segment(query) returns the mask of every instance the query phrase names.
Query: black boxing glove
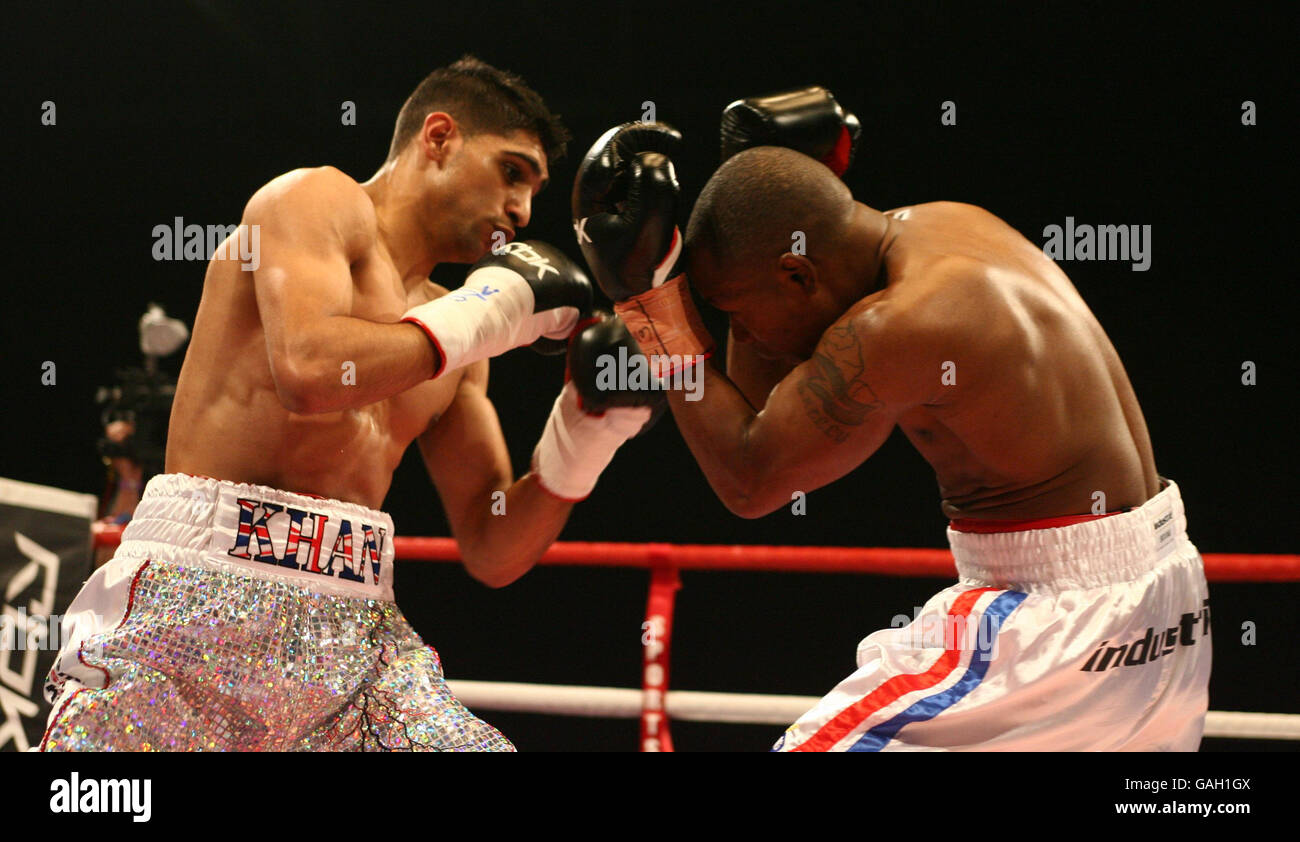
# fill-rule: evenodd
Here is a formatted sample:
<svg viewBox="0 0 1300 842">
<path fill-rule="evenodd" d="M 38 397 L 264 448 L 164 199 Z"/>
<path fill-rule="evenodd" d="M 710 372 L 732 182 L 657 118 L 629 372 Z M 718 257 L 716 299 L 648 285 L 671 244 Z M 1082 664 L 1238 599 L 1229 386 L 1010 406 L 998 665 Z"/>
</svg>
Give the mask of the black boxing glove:
<svg viewBox="0 0 1300 842">
<path fill-rule="evenodd" d="M 691 366 L 712 354 L 714 345 L 691 301 L 684 274 L 669 280 L 681 251 L 682 239 L 675 223 L 679 189 L 670 155 L 680 146 L 681 134 L 667 125 L 655 123 L 627 123 L 606 131 L 593 145 L 580 165 L 572 196 L 575 234 L 601 289 L 615 302 L 615 308 L 642 351 L 655 357 L 673 357 L 680 366 Z"/>
<path fill-rule="evenodd" d="M 601 313 L 577 329 L 569 342 L 567 357 L 567 371 L 579 394 L 581 408 L 588 413 L 602 413 L 611 408 L 626 407 L 651 407 L 653 414 L 646 427 L 652 426 L 666 407 L 666 398 L 661 383 L 648 358 L 644 356 L 619 316 Z"/>
<path fill-rule="evenodd" d="M 568 351 L 566 383 L 554 405 L 532 459 L 532 471 L 544 489 L 563 500 L 576 501 L 587 497 L 618 448 L 626 441 L 649 428 L 663 413 L 668 402 L 648 376 L 649 365 L 618 318 L 602 314 L 579 325 L 571 338 Z M 639 384 L 630 384 L 618 375 L 620 370 L 627 374 L 636 365 L 646 366 Z"/>
<path fill-rule="evenodd" d="M 513 242 L 475 263 L 463 286 L 441 297 L 410 309 L 401 320 L 419 325 L 440 354 L 432 377 L 531 343 L 542 353 L 564 352 L 568 338 L 579 320 L 591 312 L 593 290 L 581 267 L 558 250 L 539 241 Z"/>
<path fill-rule="evenodd" d="M 590 148 L 579 167 L 572 194 L 573 226 L 581 249 L 601 289 L 616 303 L 663 283 L 679 255 L 682 241 L 675 222 L 679 189 L 670 156 L 681 146 L 681 133 L 664 123 L 631 122 L 609 129 Z"/>
<path fill-rule="evenodd" d="M 825 88 L 814 86 L 765 96 L 737 100 L 724 109 L 721 125 L 721 160 L 725 161 L 742 150 L 757 146 L 779 146 L 793 149 L 823 162 L 838 176 L 842 177 L 853 161 L 862 127 L 856 116 L 843 108 Z"/>
</svg>

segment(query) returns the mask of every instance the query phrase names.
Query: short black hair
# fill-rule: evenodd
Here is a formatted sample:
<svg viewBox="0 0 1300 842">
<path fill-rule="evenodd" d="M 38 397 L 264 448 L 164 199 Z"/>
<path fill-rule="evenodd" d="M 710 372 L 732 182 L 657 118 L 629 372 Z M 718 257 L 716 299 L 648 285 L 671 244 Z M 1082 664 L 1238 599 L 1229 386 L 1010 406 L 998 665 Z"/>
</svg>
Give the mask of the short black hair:
<svg viewBox="0 0 1300 842">
<path fill-rule="evenodd" d="M 517 75 L 494 67 L 470 55 L 466 55 L 453 64 L 433 71 L 413 91 L 398 114 L 388 156 L 389 161 L 396 158 L 422 127 L 429 112 L 443 111 L 452 115 L 467 133 L 486 132 L 502 135 L 521 130 L 535 134 L 542 146 L 549 161 L 554 161 L 563 155 L 570 136 L 557 114 L 552 114 L 541 97 Z"/>
<path fill-rule="evenodd" d="M 756 147 L 739 153 L 722 164 L 706 184 L 694 206 L 685 234 L 685 248 L 689 256 L 707 255 L 722 265 L 747 264 L 751 261 L 777 257 L 790 250 L 794 231 L 803 231 L 809 250 L 820 249 L 823 243 L 839 240 L 852 212 L 853 198 L 847 187 L 825 165 L 801 153 L 778 147 Z"/>
</svg>

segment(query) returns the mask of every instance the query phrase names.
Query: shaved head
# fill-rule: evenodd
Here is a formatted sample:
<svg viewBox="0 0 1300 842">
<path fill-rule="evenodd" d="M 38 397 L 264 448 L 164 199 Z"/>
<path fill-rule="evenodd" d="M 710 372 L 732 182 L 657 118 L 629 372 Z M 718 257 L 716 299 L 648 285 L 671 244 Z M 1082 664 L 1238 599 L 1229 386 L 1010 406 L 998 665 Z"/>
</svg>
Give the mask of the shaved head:
<svg viewBox="0 0 1300 842">
<path fill-rule="evenodd" d="M 840 248 L 854 212 L 854 200 L 848 188 L 825 165 L 801 153 L 778 147 L 758 147 L 741 152 L 726 161 L 712 176 L 698 198 L 688 224 L 685 243 L 689 261 L 706 259 L 726 276 L 736 269 L 773 262 L 793 247 L 795 231 L 804 232 L 806 253 L 811 256 Z"/>
</svg>

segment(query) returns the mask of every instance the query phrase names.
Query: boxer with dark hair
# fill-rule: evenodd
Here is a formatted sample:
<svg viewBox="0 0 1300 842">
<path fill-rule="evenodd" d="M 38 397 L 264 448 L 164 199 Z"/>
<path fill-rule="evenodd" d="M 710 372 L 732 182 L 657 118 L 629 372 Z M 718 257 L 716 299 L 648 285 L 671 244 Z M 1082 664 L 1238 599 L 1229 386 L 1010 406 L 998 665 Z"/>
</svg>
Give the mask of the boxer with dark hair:
<svg viewBox="0 0 1300 842">
<path fill-rule="evenodd" d="M 390 161 L 396 159 L 420 131 L 428 114 L 440 111 L 457 115 L 460 128 L 467 136 L 485 133 L 504 136 L 520 131 L 534 135 L 551 163 L 564 155 L 569 135 L 559 117 L 551 113 L 540 96 L 517 75 L 496 68 L 468 54 L 447 67 L 436 69 L 423 80 L 407 99 L 397 117 L 388 157 Z"/>
<path fill-rule="evenodd" d="M 243 249 L 226 244 L 211 261 L 172 411 L 165 472 L 150 482 L 113 560 L 92 577 L 69 610 L 71 624 L 47 689 L 54 706 L 43 747 L 48 750 L 117 749 L 289 750 L 511 750 L 509 740 L 463 708 L 446 687 L 439 657 L 409 626 L 393 599 L 393 524 L 379 508 L 407 447 L 417 443 L 471 576 L 497 588 L 526 573 L 560 532 L 574 503 L 587 495 L 616 450 L 651 414 L 645 407 L 612 407 L 599 416 L 582 411 L 574 385 L 565 386 L 539 439 L 530 473 L 516 480 L 488 386 L 488 358 L 531 343 L 546 352 L 560 351 L 591 310 L 591 287 L 581 269 L 561 252 L 541 243 L 510 242 L 531 219 L 533 199 L 549 180 L 548 162 L 564 148 L 564 128 L 521 79 L 469 58 L 431 74 L 402 108 L 388 159 L 364 184 L 331 167 L 295 170 L 271 181 L 251 196 L 235 237 L 247 237 L 261 252 L 242 264 Z M 436 263 L 475 263 L 461 289 L 450 292 L 428 281 Z"/>
</svg>

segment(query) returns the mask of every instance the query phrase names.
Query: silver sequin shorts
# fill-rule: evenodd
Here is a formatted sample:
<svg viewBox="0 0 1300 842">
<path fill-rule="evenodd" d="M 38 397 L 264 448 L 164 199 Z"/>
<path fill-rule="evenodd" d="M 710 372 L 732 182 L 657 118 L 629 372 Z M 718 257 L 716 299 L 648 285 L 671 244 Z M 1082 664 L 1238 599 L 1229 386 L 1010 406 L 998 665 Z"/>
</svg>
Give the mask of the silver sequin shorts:
<svg viewBox="0 0 1300 842">
<path fill-rule="evenodd" d="M 386 514 L 353 504 L 253 486 L 171 473 L 151 480 L 113 560 L 92 575 L 65 615 L 62 648 L 45 687 L 53 707 L 42 750 L 443 751 L 514 750 L 501 732 L 472 715 L 447 689 L 438 653 L 419 638 L 392 599 L 392 521 Z"/>
</svg>

